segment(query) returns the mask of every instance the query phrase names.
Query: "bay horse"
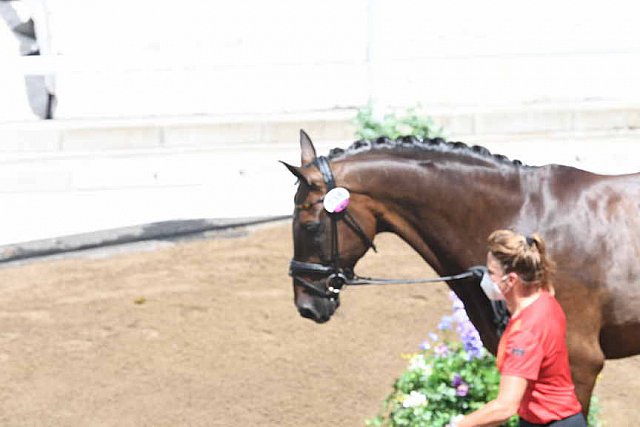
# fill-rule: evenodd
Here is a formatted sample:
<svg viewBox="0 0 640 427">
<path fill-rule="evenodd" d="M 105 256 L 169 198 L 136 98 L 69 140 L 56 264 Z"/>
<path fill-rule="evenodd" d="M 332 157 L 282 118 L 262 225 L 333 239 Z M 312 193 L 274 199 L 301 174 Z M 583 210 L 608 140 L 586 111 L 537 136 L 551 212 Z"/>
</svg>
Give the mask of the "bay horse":
<svg viewBox="0 0 640 427">
<path fill-rule="evenodd" d="M 586 417 L 594 384 L 606 360 L 640 354 L 640 174 L 612 176 L 599 175 L 571 167 L 556 165 L 533 167 L 490 153 L 486 148 L 438 139 L 421 140 L 414 137 L 355 142 L 347 150 L 333 149 L 328 156 L 317 156 L 313 143 L 305 132 L 300 131 L 301 167 L 284 164 L 298 179 L 293 220 L 294 256 L 291 263 L 295 304 L 300 314 L 319 323 L 328 321 L 339 305 L 339 290 L 352 277 L 355 264 L 373 245 L 374 236 L 381 232 L 392 232 L 409 244 L 440 275 L 452 275 L 486 262 L 487 238 L 494 229 L 510 228 L 524 234 L 540 233 L 546 241 L 549 254 L 558 265 L 554 280 L 556 297 L 564 309 L 567 320 L 567 341 L 576 392 Z M 458 295 L 488 350 L 495 354 L 499 338 L 494 322 L 494 310 L 474 276 L 465 280 L 447 281 L 448 286 Z M 350 193 L 350 203 L 342 218 L 327 212 L 321 202 L 332 186 L 345 187 Z"/>
</svg>

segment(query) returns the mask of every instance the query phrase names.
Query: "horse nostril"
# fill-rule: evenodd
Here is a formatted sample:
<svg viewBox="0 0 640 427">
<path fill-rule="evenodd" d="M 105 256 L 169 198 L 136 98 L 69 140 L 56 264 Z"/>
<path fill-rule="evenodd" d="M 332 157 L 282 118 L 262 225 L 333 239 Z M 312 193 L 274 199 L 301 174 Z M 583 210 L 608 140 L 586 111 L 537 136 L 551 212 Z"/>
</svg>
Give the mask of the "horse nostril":
<svg viewBox="0 0 640 427">
<path fill-rule="evenodd" d="M 305 306 L 298 309 L 299 313 L 302 317 L 314 320 L 317 318 L 317 315 L 313 309 L 309 307 Z"/>
</svg>

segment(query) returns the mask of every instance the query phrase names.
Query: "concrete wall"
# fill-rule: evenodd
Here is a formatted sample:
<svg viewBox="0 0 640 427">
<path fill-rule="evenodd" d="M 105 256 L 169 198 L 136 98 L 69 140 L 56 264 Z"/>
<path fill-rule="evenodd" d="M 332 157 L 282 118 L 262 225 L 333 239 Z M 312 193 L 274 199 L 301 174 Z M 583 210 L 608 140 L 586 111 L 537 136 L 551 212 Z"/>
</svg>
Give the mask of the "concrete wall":
<svg viewBox="0 0 640 427">
<path fill-rule="evenodd" d="M 0 245 L 159 221 L 202 218 L 236 218 L 291 214 L 296 180 L 277 160 L 299 165 L 298 130 L 307 129 L 321 154 L 336 146 L 346 147 L 353 139 L 351 120 L 354 112 L 329 114 L 283 115 L 276 117 L 248 116 L 233 122 L 204 119 L 160 119 L 80 121 L 47 121 L 0 125 L 0 140 L 14 142 L 1 145 L 0 158 Z M 550 109 L 534 108 L 479 110 L 456 114 L 443 112 L 436 117 L 438 123 L 445 124 L 451 139 L 485 146 L 494 152 L 517 158 L 529 164 L 561 163 L 610 174 L 640 171 L 640 134 L 633 127 L 640 127 L 640 107 L 599 104 L 588 106 L 557 105 Z"/>
<path fill-rule="evenodd" d="M 290 113 L 346 108 L 364 105 L 370 98 L 381 105 L 408 106 L 419 102 L 430 107 L 477 106 L 596 100 L 634 102 L 640 99 L 640 85 L 635 84 L 640 70 L 640 27 L 634 22 L 640 8 L 636 2 L 614 0 L 610 2 L 505 1 L 458 0 L 438 2 L 364 0 L 340 1 L 229 1 L 185 0 L 180 2 L 71 0 L 47 0 L 41 3 L 47 11 L 51 57 L 12 59 L 9 47 L 1 48 L 0 120 L 30 118 L 19 92 L 21 73 L 53 72 L 58 99 L 57 118 L 77 118 Z"/>
<path fill-rule="evenodd" d="M 640 27 L 635 23 L 637 3 L 624 1 L 563 3 L 547 0 L 535 2 L 458 0 L 438 2 L 364 0 L 312 2 L 239 0 L 235 1 L 185 0 L 181 2 L 70 0 L 29 0 L 46 8 L 49 55 L 18 58 L 15 39 L 0 25 L 0 245 L 136 224 L 177 219 L 248 217 L 291 213 L 294 180 L 276 160 L 298 163 L 298 130 L 306 128 L 323 154 L 332 146 L 345 146 L 354 139 L 352 121 L 357 108 L 373 100 L 377 106 L 404 107 L 420 102 L 453 139 L 480 144 L 530 164 L 566 163 L 603 173 L 621 173 L 640 170 L 637 129 L 640 124 Z M 55 121 L 37 121 L 25 97 L 24 75 L 51 74 L 58 101 Z"/>
</svg>

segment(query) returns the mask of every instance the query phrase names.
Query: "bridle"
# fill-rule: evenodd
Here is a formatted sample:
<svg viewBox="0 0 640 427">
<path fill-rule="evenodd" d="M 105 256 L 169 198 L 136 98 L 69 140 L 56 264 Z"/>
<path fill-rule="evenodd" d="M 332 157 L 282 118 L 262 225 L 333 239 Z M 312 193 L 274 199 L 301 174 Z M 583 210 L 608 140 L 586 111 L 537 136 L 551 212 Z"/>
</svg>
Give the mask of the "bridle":
<svg viewBox="0 0 640 427">
<path fill-rule="evenodd" d="M 356 276 L 352 269 L 344 269 L 340 267 L 340 256 L 337 230 L 339 221 L 344 221 L 359 237 L 370 248 L 377 252 L 375 245 L 362 229 L 355 218 L 350 214 L 347 207 L 344 211 L 330 213 L 325 211 L 329 216 L 331 223 L 331 257 L 328 263 L 318 263 L 304 262 L 293 259 L 290 262 L 289 275 L 309 292 L 317 296 L 334 301 L 338 299 L 342 288 L 346 285 L 371 285 L 432 283 L 446 281 L 457 281 L 472 278 L 480 280 L 487 270 L 485 266 L 474 266 L 462 273 L 454 275 L 431 278 L 409 280 L 403 279 L 379 279 Z M 323 155 L 315 159 L 312 164 L 318 168 L 322 175 L 327 191 L 323 197 L 313 202 L 296 205 L 296 210 L 304 210 L 311 209 L 315 204 L 323 202 L 328 193 L 336 187 L 335 179 L 330 166 L 329 159 Z M 504 301 L 490 301 L 493 314 L 492 322 L 496 328 L 498 338 L 502 335 L 510 316 Z M 324 286 L 318 285 L 305 279 L 302 275 L 310 275 L 317 276 L 324 276 Z"/>
<path fill-rule="evenodd" d="M 402 284 L 425 283 L 432 283 L 446 281 L 455 281 L 475 277 L 481 278 L 484 271 L 484 267 L 479 266 L 462 273 L 455 275 L 433 278 L 409 280 L 401 279 L 380 279 L 359 277 L 350 269 L 345 269 L 340 266 L 340 253 L 338 245 L 338 221 L 344 221 L 368 247 L 377 252 L 375 245 L 362 229 L 347 208 L 340 212 L 327 213 L 331 223 L 331 257 L 328 263 L 318 263 L 304 262 L 293 259 L 290 262 L 289 275 L 308 291 L 317 296 L 334 300 L 338 298 L 341 290 L 345 285 Z M 321 173 L 328 192 L 336 187 L 335 179 L 330 166 L 328 158 L 324 156 L 319 156 L 311 163 L 316 166 Z M 322 287 L 305 279 L 302 275 L 324 276 L 324 286 Z M 324 197 L 313 202 L 296 205 L 296 210 L 309 209 L 318 203 L 323 202 Z"/>
</svg>

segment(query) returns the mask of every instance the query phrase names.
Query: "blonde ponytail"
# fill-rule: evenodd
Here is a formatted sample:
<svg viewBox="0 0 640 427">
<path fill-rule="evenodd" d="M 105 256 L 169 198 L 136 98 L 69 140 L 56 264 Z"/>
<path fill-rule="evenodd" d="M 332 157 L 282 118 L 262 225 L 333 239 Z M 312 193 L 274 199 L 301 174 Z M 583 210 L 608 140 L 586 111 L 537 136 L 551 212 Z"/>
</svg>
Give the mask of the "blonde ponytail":
<svg viewBox="0 0 640 427">
<path fill-rule="evenodd" d="M 509 230 L 496 230 L 488 238 L 488 250 L 501 264 L 506 273 L 515 272 L 525 284 L 529 284 L 541 287 L 553 295 L 555 291 L 552 282 L 552 277 L 556 266 L 546 253 L 546 244 L 538 233 L 528 236 L 521 235 Z"/>
</svg>

